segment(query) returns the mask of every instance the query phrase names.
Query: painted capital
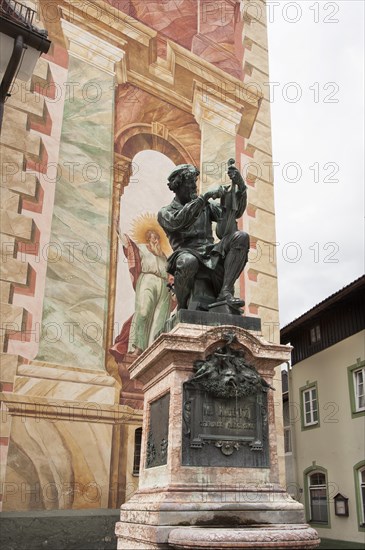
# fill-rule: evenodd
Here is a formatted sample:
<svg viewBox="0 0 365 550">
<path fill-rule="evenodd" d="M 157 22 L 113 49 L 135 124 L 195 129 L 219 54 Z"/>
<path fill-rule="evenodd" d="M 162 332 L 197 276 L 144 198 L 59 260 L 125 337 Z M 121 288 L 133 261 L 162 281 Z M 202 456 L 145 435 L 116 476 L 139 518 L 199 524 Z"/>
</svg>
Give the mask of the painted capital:
<svg viewBox="0 0 365 550">
<path fill-rule="evenodd" d="M 86 31 L 80 27 L 61 18 L 61 23 L 63 32 L 68 45 L 68 51 L 70 55 L 92 65 L 109 74 L 114 76 L 116 73 L 116 64 L 122 61 L 122 72 L 125 61 L 125 51 L 113 45 Z M 127 69 L 124 67 L 125 74 Z"/>
<path fill-rule="evenodd" d="M 207 83 L 207 85 L 201 84 L 195 81 L 194 85 L 193 104 L 192 111 L 201 129 L 204 121 L 219 129 L 224 131 L 233 136 L 237 135 L 239 126 L 242 118 L 242 113 L 232 104 L 225 97 L 223 93 L 217 94 L 217 91 Z"/>
</svg>

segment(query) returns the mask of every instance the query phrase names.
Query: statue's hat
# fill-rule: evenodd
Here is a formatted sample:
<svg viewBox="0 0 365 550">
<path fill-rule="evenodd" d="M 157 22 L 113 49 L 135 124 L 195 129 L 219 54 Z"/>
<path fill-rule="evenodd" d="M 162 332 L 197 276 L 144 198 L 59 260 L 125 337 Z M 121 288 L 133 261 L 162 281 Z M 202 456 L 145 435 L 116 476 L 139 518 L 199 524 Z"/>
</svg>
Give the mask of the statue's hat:
<svg viewBox="0 0 365 550">
<path fill-rule="evenodd" d="M 168 177 L 168 181 L 171 181 L 172 177 L 173 178 L 180 172 L 187 169 L 192 171 L 193 170 L 199 174 L 200 173 L 198 169 L 192 165 L 190 164 L 180 164 L 175 167 Z"/>
</svg>

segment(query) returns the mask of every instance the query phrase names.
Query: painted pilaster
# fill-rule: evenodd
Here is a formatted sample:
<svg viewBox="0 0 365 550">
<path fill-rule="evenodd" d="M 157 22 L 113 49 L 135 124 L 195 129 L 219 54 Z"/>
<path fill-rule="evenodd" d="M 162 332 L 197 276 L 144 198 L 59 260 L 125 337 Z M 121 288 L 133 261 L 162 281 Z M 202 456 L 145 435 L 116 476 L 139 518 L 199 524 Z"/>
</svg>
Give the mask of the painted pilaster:
<svg viewBox="0 0 365 550">
<path fill-rule="evenodd" d="M 60 149 L 60 165 L 64 168 L 56 188 L 54 212 L 51 235 L 52 257 L 48 261 L 47 277 L 43 313 L 43 335 L 38 356 L 39 360 L 70 366 L 92 369 L 104 369 L 104 346 L 108 296 L 108 264 L 110 252 L 110 226 L 113 185 L 113 168 L 114 94 L 116 71 L 123 72 L 124 51 L 67 21 L 61 20 L 62 27 L 69 51 L 68 93 L 66 98 Z"/>
</svg>

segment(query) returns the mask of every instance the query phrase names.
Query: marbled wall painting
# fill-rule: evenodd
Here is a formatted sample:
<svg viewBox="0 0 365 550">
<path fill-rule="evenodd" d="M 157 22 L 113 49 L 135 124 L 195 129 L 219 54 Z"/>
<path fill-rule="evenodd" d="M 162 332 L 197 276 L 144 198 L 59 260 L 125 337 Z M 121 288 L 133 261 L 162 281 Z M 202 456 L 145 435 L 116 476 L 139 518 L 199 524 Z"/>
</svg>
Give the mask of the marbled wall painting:
<svg viewBox="0 0 365 550">
<path fill-rule="evenodd" d="M 56 187 L 54 212 L 51 235 L 43 313 L 42 335 L 37 359 L 68 366 L 104 369 L 104 340 L 107 305 L 108 268 L 110 249 L 109 239 L 111 212 L 113 147 L 114 78 L 100 69 L 70 56 L 68 80 L 70 92 L 65 104 L 59 161 L 63 172 Z"/>
<path fill-rule="evenodd" d="M 111 351 L 117 362 L 121 363 L 126 355 L 137 356 L 153 341 L 155 334 L 160 331 L 174 306 L 173 296 L 167 287 L 168 277 L 166 270 L 166 260 L 171 251 L 168 241 L 156 218 L 158 210 L 164 205 L 169 203 L 173 197 L 167 186 L 167 177 L 175 165 L 169 158 L 159 152 L 148 150 L 138 153 L 133 160 L 133 174 L 120 202 L 120 215 L 114 229 L 119 235 L 119 240 L 114 331 L 114 336 L 117 340 Z"/>
<path fill-rule="evenodd" d="M 50 420 L 42 418 L 26 418 L 18 416 L 13 418 L 12 433 L 9 448 L 6 477 L 6 482 L 9 489 L 4 502 L 3 511 L 78 509 L 108 508 L 112 425 L 99 422 L 76 421 L 71 418 Z"/>
</svg>

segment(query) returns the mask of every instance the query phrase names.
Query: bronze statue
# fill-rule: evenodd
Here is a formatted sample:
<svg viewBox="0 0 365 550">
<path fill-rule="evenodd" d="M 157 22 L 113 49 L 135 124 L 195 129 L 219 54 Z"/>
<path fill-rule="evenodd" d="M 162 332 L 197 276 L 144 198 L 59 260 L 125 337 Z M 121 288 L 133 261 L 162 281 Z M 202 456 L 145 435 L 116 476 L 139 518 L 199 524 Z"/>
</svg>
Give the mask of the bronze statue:
<svg viewBox="0 0 365 550">
<path fill-rule="evenodd" d="M 239 314 L 244 301 L 234 297 L 234 284 L 245 267 L 249 248 L 249 237 L 247 233 L 238 230 L 236 220 L 242 216 L 247 204 L 247 188 L 239 171 L 234 165 L 234 159 L 228 160 L 228 175 L 232 182 L 231 186 L 220 186 L 197 196 L 197 181 L 200 171 L 190 164 L 178 165 L 168 177 L 168 188 L 176 194 L 173 201 L 158 212 L 158 220 L 169 240 L 174 253 L 168 258 L 167 271 L 174 276 L 174 289 L 179 309 L 189 309 L 208 310 L 218 306 L 225 306 L 224 312 Z M 212 222 L 217 222 L 216 233 L 220 241 L 214 244 Z M 220 198 L 219 205 L 209 200 Z"/>
</svg>

